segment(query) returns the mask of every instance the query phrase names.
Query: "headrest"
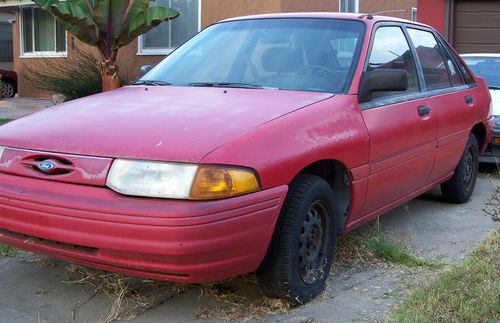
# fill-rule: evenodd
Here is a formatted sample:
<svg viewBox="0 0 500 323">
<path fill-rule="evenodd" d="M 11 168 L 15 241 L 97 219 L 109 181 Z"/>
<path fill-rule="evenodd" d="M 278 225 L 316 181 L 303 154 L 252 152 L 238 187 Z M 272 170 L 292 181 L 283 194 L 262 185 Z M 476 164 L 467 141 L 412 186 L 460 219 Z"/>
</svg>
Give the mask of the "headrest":
<svg viewBox="0 0 500 323">
<path fill-rule="evenodd" d="M 301 66 L 300 62 L 299 57 L 296 52 L 292 49 L 287 47 L 273 47 L 265 50 L 262 57 L 262 65 L 265 70 L 269 72 L 280 73 L 289 73 L 297 71 Z"/>
</svg>

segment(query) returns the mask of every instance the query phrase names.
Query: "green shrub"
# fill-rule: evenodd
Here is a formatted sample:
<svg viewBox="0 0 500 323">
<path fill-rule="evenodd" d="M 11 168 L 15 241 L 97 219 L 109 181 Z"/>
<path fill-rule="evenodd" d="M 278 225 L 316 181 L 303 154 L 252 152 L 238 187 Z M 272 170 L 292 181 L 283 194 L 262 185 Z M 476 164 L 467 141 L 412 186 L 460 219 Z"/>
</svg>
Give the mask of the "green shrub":
<svg viewBox="0 0 500 323">
<path fill-rule="evenodd" d="M 98 59 L 92 52 L 81 50 L 63 59 L 54 59 L 40 60 L 25 68 L 24 76 L 32 85 L 35 89 L 63 94 L 66 100 L 72 100 L 101 92 L 102 86 L 102 82 Z"/>
</svg>

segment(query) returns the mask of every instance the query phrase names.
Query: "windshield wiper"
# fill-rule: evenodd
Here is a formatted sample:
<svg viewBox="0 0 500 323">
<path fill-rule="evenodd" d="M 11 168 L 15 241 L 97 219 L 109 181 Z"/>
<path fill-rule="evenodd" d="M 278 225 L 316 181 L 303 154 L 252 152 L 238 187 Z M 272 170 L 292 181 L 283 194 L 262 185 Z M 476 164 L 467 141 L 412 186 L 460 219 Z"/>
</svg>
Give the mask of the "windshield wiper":
<svg viewBox="0 0 500 323">
<path fill-rule="evenodd" d="M 220 87 L 241 88 L 250 88 L 259 89 L 263 88 L 262 86 L 251 84 L 246 83 L 226 82 L 197 82 L 195 83 L 189 83 L 189 86 L 200 87 Z"/>
<path fill-rule="evenodd" d="M 166 86 L 171 85 L 173 84 L 164 81 L 156 80 L 138 80 L 131 83 L 133 85 L 139 85 L 158 86 Z"/>
<path fill-rule="evenodd" d="M 491 89 L 496 90 L 500 90 L 500 86 L 493 85 L 489 85 L 488 88 Z"/>
</svg>

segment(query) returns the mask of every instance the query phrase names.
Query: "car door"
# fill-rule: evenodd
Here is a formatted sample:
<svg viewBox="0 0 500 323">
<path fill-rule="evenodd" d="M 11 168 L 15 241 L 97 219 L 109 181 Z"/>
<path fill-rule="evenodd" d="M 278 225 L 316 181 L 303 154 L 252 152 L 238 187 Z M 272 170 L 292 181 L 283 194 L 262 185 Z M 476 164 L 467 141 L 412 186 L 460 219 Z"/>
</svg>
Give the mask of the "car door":
<svg viewBox="0 0 500 323">
<path fill-rule="evenodd" d="M 365 70 L 369 71 L 379 68 L 388 68 L 403 69 L 407 72 L 408 80 L 408 90 L 399 92 L 384 92 L 374 93 L 371 101 L 360 104 L 360 108 L 369 134 L 370 142 L 370 172 L 366 199 L 362 214 L 366 215 L 392 203 L 426 185 L 433 168 L 435 155 L 437 126 L 430 102 L 422 90 L 420 85 L 421 81 L 414 56 L 402 26 L 396 25 L 381 25 L 375 30 Z"/>
<path fill-rule="evenodd" d="M 451 50 L 437 40 L 433 32 L 424 28 L 411 26 L 407 28 L 408 34 L 415 48 L 424 78 L 426 90 L 430 98 L 434 116 L 437 120 L 437 142 L 436 163 L 430 181 L 436 181 L 448 176 L 452 173 L 459 161 L 471 130 L 470 125 L 474 124 L 479 98 L 475 97 L 475 90 L 467 84 L 474 80 L 469 76 L 462 75 L 461 70 L 468 73 L 465 67 L 459 68 L 456 61 L 451 57 Z"/>
</svg>

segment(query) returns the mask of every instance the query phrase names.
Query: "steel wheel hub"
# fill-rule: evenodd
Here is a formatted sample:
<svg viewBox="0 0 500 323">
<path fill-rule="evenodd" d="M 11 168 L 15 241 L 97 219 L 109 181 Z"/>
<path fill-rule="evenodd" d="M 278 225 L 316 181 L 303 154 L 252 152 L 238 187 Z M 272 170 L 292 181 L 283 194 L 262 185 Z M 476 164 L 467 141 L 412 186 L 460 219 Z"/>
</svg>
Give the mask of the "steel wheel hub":
<svg viewBox="0 0 500 323">
<path fill-rule="evenodd" d="M 299 268 L 299 272 L 302 279 L 306 284 L 312 284 L 318 280 L 322 279 L 324 275 L 324 270 L 327 260 L 326 254 L 328 246 L 328 213 L 326 207 L 323 202 L 317 201 L 311 205 L 304 219 L 299 242 L 298 260 Z"/>
</svg>

